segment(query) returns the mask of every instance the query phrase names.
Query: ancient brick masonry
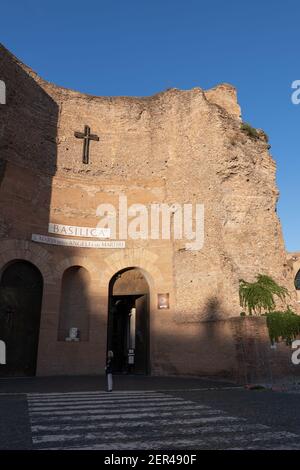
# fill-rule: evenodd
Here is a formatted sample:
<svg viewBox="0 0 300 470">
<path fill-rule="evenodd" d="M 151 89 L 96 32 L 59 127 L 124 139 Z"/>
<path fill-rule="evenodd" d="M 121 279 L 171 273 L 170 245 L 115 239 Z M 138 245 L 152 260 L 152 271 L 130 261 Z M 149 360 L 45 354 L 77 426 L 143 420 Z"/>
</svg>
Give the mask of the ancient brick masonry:
<svg viewBox="0 0 300 470">
<path fill-rule="evenodd" d="M 1 46 L 0 51 L 0 78 L 7 83 L 7 106 L 1 108 L 0 235 L 0 268 L 15 257 L 32 261 L 44 275 L 44 289 L 38 363 L 38 374 L 99 372 L 99 364 L 105 364 L 108 284 L 111 277 L 120 270 L 132 266 L 140 267 L 147 274 L 150 287 L 151 373 L 166 373 L 217 374 L 236 367 L 219 361 L 212 351 L 219 337 L 223 338 L 224 351 L 231 347 L 224 340 L 226 329 L 230 343 L 231 329 L 207 326 L 207 321 L 215 321 L 239 315 L 238 281 L 241 277 L 251 281 L 257 273 L 266 273 L 289 288 L 291 295 L 290 304 L 296 307 L 292 268 L 287 265 L 281 227 L 276 212 L 278 193 L 275 180 L 275 166 L 265 138 L 253 139 L 241 130 L 240 110 L 234 87 L 225 83 L 207 91 L 197 88 L 185 92 L 174 88 L 147 98 L 89 96 L 45 82 Z M 117 204 L 119 194 L 126 194 L 130 203 L 204 203 L 205 216 L 204 247 L 198 251 L 187 251 L 183 240 L 128 240 L 124 249 L 104 250 L 39 245 L 31 241 L 32 232 L 47 235 L 48 222 L 80 226 L 94 227 L 97 223 L 96 208 L 102 202 Z M 65 270 L 74 265 L 83 266 L 90 272 L 89 295 L 92 303 L 89 341 L 71 345 L 57 340 L 62 277 Z M 99 142 L 91 142 L 89 165 L 82 163 L 82 142 L 74 137 L 74 131 L 83 131 L 86 124 L 100 138 Z M 157 293 L 170 293 L 170 309 L 163 312 L 157 310 Z M 207 350 L 211 351 L 211 359 L 207 362 Z M 74 349 L 78 358 L 74 363 Z"/>
</svg>

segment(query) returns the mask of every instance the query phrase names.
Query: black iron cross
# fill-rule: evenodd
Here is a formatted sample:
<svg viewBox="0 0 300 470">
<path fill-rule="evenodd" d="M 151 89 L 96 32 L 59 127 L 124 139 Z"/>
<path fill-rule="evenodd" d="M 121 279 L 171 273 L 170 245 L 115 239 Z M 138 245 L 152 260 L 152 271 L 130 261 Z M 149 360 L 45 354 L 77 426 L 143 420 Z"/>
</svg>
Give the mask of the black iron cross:
<svg viewBox="0 0 300 470">
<path fill-rule="evenodd" d="M 89 161 L 89 146 L 90 140 L 99 141 L 99 137 L 97 135 L 93 134 L 90 133 L 90 127 L 86 125 L 84 127 L 84 133 L 75 131 L 74 134 L 76 138 L 84 139 L 83 154 L 83 163 L 88 165 Z"/>
</svg>

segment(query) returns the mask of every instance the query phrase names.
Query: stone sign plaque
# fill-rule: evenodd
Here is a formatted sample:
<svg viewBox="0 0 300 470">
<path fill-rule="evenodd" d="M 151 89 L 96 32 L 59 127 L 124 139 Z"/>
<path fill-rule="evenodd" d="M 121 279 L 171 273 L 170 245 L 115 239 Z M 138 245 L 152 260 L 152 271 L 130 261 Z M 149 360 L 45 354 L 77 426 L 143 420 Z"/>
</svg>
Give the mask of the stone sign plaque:
<svg viewBox="0 0 300 470">
<path fill-rule="evenodd" d="M 51 223 L 49 223 L 48 228 L 48 232 L 58 235 L 78 237 L 104 238 L 110 238 L 110 228 L 103 228 L 75 226 L 66 225 Z"/>
</svg>

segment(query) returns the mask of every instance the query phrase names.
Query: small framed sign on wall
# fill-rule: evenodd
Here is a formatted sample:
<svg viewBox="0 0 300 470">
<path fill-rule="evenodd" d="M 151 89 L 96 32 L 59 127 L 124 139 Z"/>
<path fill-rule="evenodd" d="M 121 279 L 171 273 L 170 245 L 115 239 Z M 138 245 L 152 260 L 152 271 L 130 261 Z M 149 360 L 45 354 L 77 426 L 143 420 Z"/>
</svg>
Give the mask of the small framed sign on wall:
<svg viewBox="0 0 300 470">
<path fill-rule="evenodd" d="M 167 294 L 158 294 L 158 309 L 169 309 L 169 293 L 165 293 Z"/>
</svg>

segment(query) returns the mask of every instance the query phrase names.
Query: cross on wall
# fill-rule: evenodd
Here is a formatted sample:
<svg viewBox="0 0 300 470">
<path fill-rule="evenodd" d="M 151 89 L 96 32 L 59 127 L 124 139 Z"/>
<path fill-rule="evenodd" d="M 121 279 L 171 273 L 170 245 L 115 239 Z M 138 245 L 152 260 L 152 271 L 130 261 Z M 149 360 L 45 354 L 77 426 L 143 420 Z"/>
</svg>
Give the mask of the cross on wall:
<svg viewBox="0 0 300 470">
<path fill-rule="evenodd" d="M 91 134 L 90 131 L 90 127 L 86 125 L 84 127 L 84 133 L 76 131 L 74 132 L 74 136 L 77 138 L 84 139 L 83 146 L 83 160 L 82 160 L 84 164 L 88 164 L 89 162 L 89 145 L 91 140 L 95 141 L 99 141 L 99 137 L 95 134 Z"/>
</svg>

